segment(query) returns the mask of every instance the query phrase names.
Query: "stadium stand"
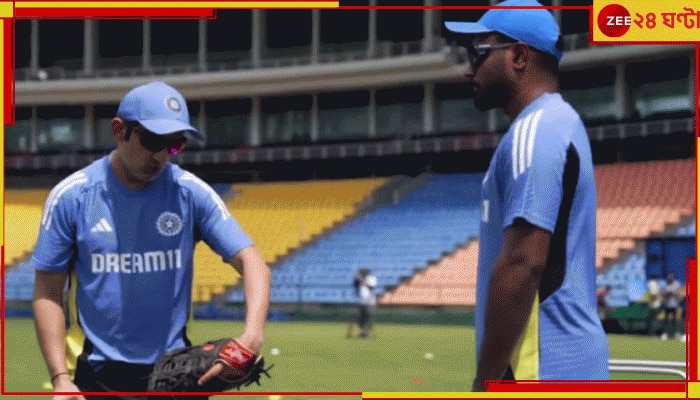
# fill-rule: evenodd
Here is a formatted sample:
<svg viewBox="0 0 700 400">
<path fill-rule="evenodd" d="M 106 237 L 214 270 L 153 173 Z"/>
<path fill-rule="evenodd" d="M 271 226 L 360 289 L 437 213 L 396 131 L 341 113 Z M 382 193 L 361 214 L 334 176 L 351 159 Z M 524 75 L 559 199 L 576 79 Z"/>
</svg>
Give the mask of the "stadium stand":
<svg viewBox="0 0 700 400">
<path fill-rule="evenodd" d="M 16 301 L 31 301 L 33 295 L 34 281 L 34 268 L 26 261 L 17 264 L 14 268 L 5 271 L 5 300 L 9 302 Z"/>
<path fill-rule="evenodd" d="M 341 182 L 329 181 L 260 184 L 214 185 L 215 190 L 227 201 L 228 208 L 254 240 L 267 262 L 272 262 L 351 215 L 373 190 L 385 183 L 386 178 L 368 178 L 364 179 L 349 179 Z M 6 210 L 7 223 L 14 227 L 21 225 L 22 229 L 7 229 L 5 252 L 6 259 L 18 261 L 30 253 L 37 236 L 42 207 L 48 192 L 39 190 L 8 191 Z M 238 282 L 239 275 L 203 243 L 196 245 L 193 300 L 197 302 L 206 302 Z M 28 264 L 23 264 L 23 269 L 8 274 L 8 299 L 28 300 L 33 286 L 33 271 Z"/>
<path fill-rule="evenodd" d="M 599 286 L 611 285 L 608 304 L 612 307 L 625 306 L 644 295 L 645 270 L 646 259 L 644 254 L 636 250 L 639 242 L 652 235 L 661 233 L 687 219 L 692 219 L 682 228 L 675 228 L 689 236 L 694 235 L 695 229 L 693 214 L 694 200 L 694 175 L 695 161 L 691 159 L 607 165 L 596 166 L 596 176 L 598 187 L 597 255 L 596 266 L 600 271 L 597 282 Z M 380 304 L 445 305 L 460 305 L 469 306 L 474 304 L 473 289 L 478 243 L 473 243 L 466 249 L 459 252 L 472 252 L 471 258 L 462 259 L 460 274 L 454 274 L 453 256 L 448 257 L 418 273 L 411 279 L 401 284 L 396 290 L 386 293 L 380 300 Z M 457 288 L 463 293 L 448 292 Z M 443 280 L 443 275 L 451 278 Z"/>
<path fill-rule="evenodd" d="M 360 267 L 371 268 L 379 280 L 378 294 L 399 283 L 404 278 L 409 277 L 432 261 L 438 260 L 478 235 L 479 195 L 483 173 L 432 175 L 424 185 L 409 193 L 394 204 L 381 204 L 368 212 L 348 221 L 281 262 L 273 271 L 272 284 L 272 301 L 281 303 L 292 301 L 331 303 L 346 303 L 356 301 L 351 285 L 353 276 Z M 242 292 L 240 288 L 228 295 L 228 302 L 242 301 Z"/>
<path fill-rule="evenodd" d="M 662 235 L 682 237 L 695 235 L 695 160 L 685 160 L 655 161 L 597 166 L 596 173 L 598 184 L 598 238 L 597 263 L 600 270 L 597 282 L 598 286 L 610 285 L 611 289 L 606 301 L 611 308 L 624 307 L 635 301 L 640 300 L 645 291 L 640 288 L 648 278 L 646 268 L 647 259 L 643 244 L 647 238 Z"/>
<path fill-rule="evenodd" d="M 691 218 L 686 224 L 680 226 L 676 231 L 676 236 L 679 237 L 692 237 L 696 236 L 696 230 L 697 226 L 695 218 Z"/>
<path fill-rule="evenodd" d="M 678 159 L 680 160 L 650 161 L 604 165 L 598 165 L 595 170 L 598 187 L 598 208 L 624 207 L 632 205 L 641 206 L 657 206 L 679 208 L 693 208 L 695 204 L 695 159 Z"/>
<path fill-rule="evenodd" d="M 354 216 L 358 206 L 374 191 L 386 183 L 388 179 L 375 179 L 222 185 L 216 188 L 240 223 L 253 237 L 267 261 L 273 266 L 273 302 L 283 303 L 296 302 L 347 303 L 355 301 L 355 294 L 349 284 L 356 269 L 362 266 L 373 266 L 380 281 L 380 305 L 473 305 L 478 241 L 468 241 L 478 235 L 478 207 L 481 173 L 432 175 L 426 184 L 392 204 L 379 205 L 364 215 Z M 610 305 L 617 306 L 629 305 L 633 283 L 645 279 L 645 256 L 639 249 L 639 241 L 672 228 L 680 235 L 693 236 L 695 232 L 693 213 L 694 195 L 693 188 L 694 160 L 673 160 L 596 166 L 599 199 L 597 265 L 600 270 L 598 285 L 611 284 Z M 206 302 L 238 282 L 239 275 L 201 242 L 195 250 L 196 263 L 194 301 Z M 9 191 L 5 217 L 15 226 L 39 227 L 40 207 L 47 192 Z M 28 254 L 37 235 L 8 229 L 7 259 L 21 249 L 20 254 Z M 239 288 L 228 295 L 229 302 L 243 301 L 242 292 Z M 10 297 L 23 291 L 14 287 L 7 292 Z M 10 277 L 11 286 L 20 278 Z"/>
<path fill-rule="evenodd" d="M 695 220 L 693 216 L 694 186 L 687 184 L 693 181 L 695 162 L 690 160 L 679 160 L 607 165 L 596 167 L 599 209 L 598 213 L 597 256 L 596 265 L 600 272 L 597 283 L 601 286 L 611 285 L 608 304 L 612 307 L 625 306 L 641 298 L 644 294 L 646 258 L 644 254 L 635 250 L 645 238 L 665 232 L 673 227 L 686 236 L 693 236 L 695 232 Z M 398 289 L 383 296 L 380 304 L 473 305 L 473 298 L 469 298 L 473 278 L 461 279 L 461 285 L 455 285 L 455 279 L 440 279 L 440 273 L 426 273 L 446 268 L 440 261 L 401 285 Z M 444 293 L 455 286 L 459 286 L 465 292 L 461 298 L 448 298 Z M 476 268 L 476 260 L 461 265 L 472 266 L 472 275 Z M 691 220 L 685 226 L 677 227 L 683 220 Z"/>
<path fill-rule="evenodd" d="M 387 179 L 381 178 L 367 178 L 338 181 L 288 182 L 249 184 L 236 184 L 231 187 L 227 206 L 242 227 L 252 238 L 266 262 L 273 263 L 294 249 L 307 242 L 353 214 L 355 210 L 370 194 L 373 190 L 381 186 Z M 195 250 L 195 268 L 193 298 L 194 302 L 205 302 L 222 293 L 229 287 L 239 281 L 240 275 L 232 268 L 223 264 L 223 260 L 204 244 L 199 242 Z"/>
<path fill-rule="evenodd" d="M 400 285 L 388 298 L 405 289 L 401 282 L 426 266 L 425 276 L 437 275 L 443 253 L 461 254 L 475 233 L 478 207 L 467 217 L 445 207 L 433 197 L 434 215 L 419 207 L 413 213 L 400 202 L 382 207 L 325 231 L 328 236 L 315 236 L 351 215 L 347 204 L 314 203 L 315 189 L 285 191 L 284 184 L 234 184 L 231 193 L 231 182 L 411 175 L 427 170 L 443 173 L 485 171 L 488 153 L 509 121 L 502 112 L 478 113 L 467 93 L 462 71 L 454 68 L 440 24 L 464 11 L 433 8 L 443 2 L 418 1 L 429 8 L 400 11 L 416 23 L 390 24 L 396 10 L 356 11 L 353 17 L 329 10 L 273 10 L 218 10 L 217 18 L 193 21 L 17 20 L 14 26 L 16 41 L 16 123 L 5 128 L 5 180 L 31 186 L 44 176 L 73 171 L 113 146 L 109 126 L 119 98 L 138 79 L 159 79 L 176 81 L 188 99 L 193 124 L 208 136 L 206 143 L 192 142 L 174 161 L 202 175 L 225 176 L 231 210 L 259 245 L 265 258 L 275 267 L 273 301 L 354 302 L 348 278 L 361 263 L 381 270 L 382 291 Z M 590 43 L 588 14 L 559 13 L 566 54 L 560 66 L 562 93 L 585 118 L 597 162 L 603 163 L 694 153 L 695 47 L 691 45 L 596 46 Z M 670 167 L 658 175 L 633 164 L 599 165 L 601 218 L 597 265 L 603 274 L 625 261 L 644 237 L 688 218 L 687 208 L 670 203 L 695 199 L 694 183 L 677 188 L 675 181 L 687 180 L 692 159 L 658 164 L 683 164 L 682 172 Z M 202 244 L 196 248 L 195 299 L 206 300 L 226 289 L 222 282 L 235 282 L 238 276 Z M 21 228 L 30 211 L 7 208 L 5 258 L 21 259 L 31 248 L 28 237 L 34 234 Z M 126 47 L 97 40 L 133 31 Z M 172 32 L 193 39 L 193 45 L 173 48 Z M 621 190 L 647 180 L 655 184 L 645 192 Z M 305 29 L 288 30 L 284 24 L 271 23 L 282 19 Z M 333 194 L 347 186 L 343 184 L 322 189 Z M 449 227 L 456 225 L 461 236 L 454 238 Z M 695 235 L 695 226 L 686 228 L 687 236 Z M 339 290 L 326 288 L 335 281 Z M 133 48 L 144 50 L 136 56 Z"/>
<path fill-rule="evenodd" d="M 381 186 L 387 180 L 383 178 L 334 181 L 288 182 L 234 185 L 233 190 L 240 193 L 228 203 L 229 208 L 244 229 L 256 243 L 266 261 L 270 264 L 280 257 L 352 214 L 357 206 L 375 189 Z"/>
<path fill-rule="evenodd" d="M 34 189 L 5 190 L 5 201 L 4 210 L 5 226 L 12 227 L 12 229 L 5 229 L 4 248 L 5 267 L 11 268 L 24 259 L 31 253 L 38 234 L 43 205 L 48 195 L 48 190 Z"/>
<path fill-rule="evenodd" d="M 5 239 L 4 254 L 6 265 L 10 268 L 30 255 L 37 237 L 39 229 L 39 224 L 42 213 L 42 208 L 37 206 L 17 204 L 5 204 L 5 220 L 8 225 L 18 227 L 18 229 L 8 229 L 5 234 Z"/>
<path fill-rule="evenodd" d="M 596 179 L 598 184 L 597 265 L 601 269 L 607 260 L 617 259 L 621 252 L 633 250 L 638 240 L 663 232 L 670 226 L 680 223 L 682 219 L 693 214 L 695 203 L 695 159 L 654 161 L 596 166 Z"/>
<path fill-rule="evenodd" d="M 465 246 L 459 248 L 453 253 L 443 258 L 434 264 L 419 272 L 392 291 L 386 292 L 379 300 L 380 305 L 453 305 L 466 306 L 474 304 L 476 292 L 476 276 L 478 253 L 478 240 L 472 240 Z"/>
</svg>

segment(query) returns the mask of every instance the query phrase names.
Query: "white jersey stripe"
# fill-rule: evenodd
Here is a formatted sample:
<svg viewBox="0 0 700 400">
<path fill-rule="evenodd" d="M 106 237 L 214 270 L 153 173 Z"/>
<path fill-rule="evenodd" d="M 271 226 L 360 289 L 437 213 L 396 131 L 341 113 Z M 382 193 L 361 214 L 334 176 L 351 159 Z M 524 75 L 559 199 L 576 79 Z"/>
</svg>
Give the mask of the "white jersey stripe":
<svg viewBox="0 0 700 400">
<path fill-rule="evenodd" d="M 198 177 L 193 174 L 189 172 L 184 172 L 180 179 L 192 181 L 198 185 L 208 193 L 215 202 L 218 208 L 221 213 L 222 220 L 227 220 L 230 215 L 226 206 L 220 196 L 207 184 Z"/>
<path fill-rule="evenodd" d="M 527 152 L 527 163 L 526 168 L 530 167 L 532 163 L 534 148 L 535 137 L 539 121 L 542 115 L 544 110 L 540 108 L 540 110 L 536 112 L 531 123 L 530 130 L 528 135 Z"/>
<path fill-rule="evenodd" d="M 534 148 L 534 143 L 539 121 L 544 110 L 540 110 L 529 114 L 515 123 L 513 134 L 513 140 L 511 152 L 512 160 L 513 179 L 516 179 L 529 168 L 532 163 Z"/>
<path fill-rule="evenodd" d="M 47 200 L 42 218 L 41 224 L 45 229 L 49 229 L 50 227 L 52 216 L 55 206 L 58 204 L 59 200 L 64 193 L 74 186 L 80 184 L 84 183 L 88 180 L 84 172 L 78 171 L 67 178 L 56 186 L 51 192 Z"/>
<path fill-rule="evenodd" d="M 520 128 L 522 124 L 522 119 L 517 121 L 514 130 L 512 149 L 511 155 L 513 156 L 511 161 L 513 174 L 513 179 L 517 179 L 518 173 L 518 146 L 519 148 L 518 142 L 520 138 L 519 133 L 520 135 Z"/>
<path fill-rule="evenodd" d="M 532 114 L 529 114 L 525 119 L 523 125 L 519 134 L 520 136 L 518 154 L 519 158 L 518 167 L 518 176 L 524 172 L 525 168 L 525 152 L 528 134 L 530 131 L 530 127 L 532 118 Z"/>
</svg>

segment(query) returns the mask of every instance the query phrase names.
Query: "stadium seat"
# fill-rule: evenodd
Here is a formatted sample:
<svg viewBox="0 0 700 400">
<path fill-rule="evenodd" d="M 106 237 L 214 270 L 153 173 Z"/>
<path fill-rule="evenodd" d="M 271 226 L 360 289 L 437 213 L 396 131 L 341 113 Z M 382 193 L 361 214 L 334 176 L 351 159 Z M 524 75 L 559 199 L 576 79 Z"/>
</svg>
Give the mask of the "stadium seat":
<svg viewBox="0 0 700 400">
<path fill-rule="evenodd" d="M 339 181 L 315 181 L 309 182 L 238 184 L 230 186 L 227 191 L 222 187 L 217 188 L 226 202 L 227 207 L 246 233 L 250 236 L 266 262 L 271 265 L 279 258 L 337 224 L 352 214 L 356 206 L 366 198 L 372 190 L 382 185 L 386 179 L 379 178 Z M 214 296 L 222 294 L 240 281 L 240 275 L 204 244 L 200 242 L 195 249 L 195 269 L 194 286 L 207 289 L 195 290 L 195 301 L 208 301 Z M 288 275 L 283 278 L 273 277 L 273 283 L 293 284 L 296 278 Z M 240 294 L 232 294 L 226 297 L 237 300 L 242 299 Z"/>
<path fill-rule="evenodd" d="M 409 193 L 394 204 L 384 204 L 337 227 L 283 260 L 273 269 L 273 284 L 277 285 L 287 281 L 300 282 L 303 286 L 302 299 L 309 302 L 318 301 L 333 303 L 355 302 L 356 298 L 350 289 L 355 272 L 362 267 L 369 267 L 379 280 L 378 294 L 384 293 L 387 287 L 395 286 L 405 279 L 468 242 L 478 234 L 479 200 L 482 173 L 432 175 L 426 184 Z M 294 274 L 301 277 L 294 280 Z M 240 297 L 236 294 L 228 298 Z"/>
<path fill-rule="evenodd" d="M 437 304 L 446 305 L 473 306 L 475 302 L 476 272 L 478 253 L 478 241 L 474 240 L 464 247 L 459 248 L 453 253 L 443 258 L 435 264 L 416 274 L 409 280 L 401 284 L 399 288 L 389 295 L 389 293 L 380 299 L 380 304 L 387 305 L 411 304 L 416 305 L 433 305 Z M 432 292 L 432 296 L 425 294 Z M 422 300 L 429 303 L 422 304 Z"/>
<path fill-rule="evenodd" d="M 5 239 L 4 243 L 5 251 L 5 265 L 10 268 L 16 263 L 27 257 L 32 251 L 38 235 L 43 206 L 49 193 L 49 190 L 33 189 L 14 189 L 5 191 Z"/>
</svg>

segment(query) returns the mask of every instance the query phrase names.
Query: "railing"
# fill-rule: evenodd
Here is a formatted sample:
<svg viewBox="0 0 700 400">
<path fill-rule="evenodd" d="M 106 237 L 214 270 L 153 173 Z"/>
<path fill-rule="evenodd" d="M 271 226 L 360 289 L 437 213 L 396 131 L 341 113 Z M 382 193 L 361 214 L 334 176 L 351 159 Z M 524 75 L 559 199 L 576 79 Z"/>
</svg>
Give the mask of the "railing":
<svg viewBox="0 0 700 400">
<path fill-rule="evenodd" d="M 56 66 L 33 71 L 29 67 L 16 70 L 16 81 L 43 80 L 64 80 L 94 78 L 110 78 L 183 74 L 209 71 L 230 71 L 263 68 L 275 68 L 304 65 L 378 59 L 443 51 L 447 43 L 443 37 L 433 37 L 417 41 L 401 42 L 381 41 L 371 46 L 368 42 L 347 44 L 335 46 L 321 45 L 317 57 L 313 57 L 311 46 L 307 46 L 285 51 L 268 50 L 268 55 L 263 57 L 258 63 L 254 63 L 249 53 L 236 52 L 231 54 L 230 60 L 221 60 L 227 58 L 225 53 L 211 53 L 209 56 L 218 60 L 208 60 L 203 67 L 196 62 L 190 62 L 179 64 L 175 62 L 164 65 L 136 66 L 125 66 L 106 68 L 96 67 L 89 75 L 82 69 L 65 66 Z M 591 48 L 588 32 L 564 35 L 564 51 L 570 51 Z M 186 59 L 192 59 L 192 54 L 182 56 Z M 79 59 L 76 65 L 83 64 Z M 171 59 L 177 60 L 177 55 Z"/>
<path fill-rule="evenodd" d="M 498 133 L 471 133 L 473 134 L 383 140 L 347 143 L 327 143 L 234 149 L 184 151 L 174 158 L 175 162 L 182 165 L 227 164 L 246 162 L 270 162 L 299 160 L 360 158 L 431 153 L 446 153 L 495 148 L 502 135 Z M 692 134 L 694 130 L 694 117 L 685 118 L 612 124 L 589 128 L 588 133 L 592 141 L 651 135 L 666 135 L 679 132 Z M 39 154 L 5 154 L 5 170 L 22 170 L 57 169 L 62 168 L 77 169 L 100 157 L 103 153 L 98 154 L 88 153 L 69 153 L 49 155 Z"/>
<path fill-rule="evenodd" d="M 204 67 L 193 61 L 178 64 L 174 62 L 163 65 L 152 65 L 145 67 L 139 65 L 110 68 L 95 68 L 89 75 L 82 69 L 58 66 L 33 71 L 29 68 L 21 68 L 16 70 L 16 81 L 43 80 L 62 80 L 96 78 L 109 78 L 162 75 L 184 74 L 209 71 L 230 71 L 263 68 L 274 68 L 364 60 L 380 59 L 410 55 L 439 52 L 445 48 L 447 42 L 441 37 L 433 37 L 417 41 L 403 42 L 377 42 L 372 46 L 367 42 L 360 46 L 356 44 L 338 47 L 320 46 L 318 57 L 313 57 L 311 46 L 307 46 L 293 49 L 267 50 L 268 54 L 263 56 L 257 63 L 252 60 L 250 53 L 245 57 L 241 59 L 241 52 L 232 53 L 230 61 L 225 60 L 221 61 L 227 55 L 213 53 L 209 56 L 220 61 L 206 61 Z M 191 59 L 193 55 L 183 55 L 182 59 Z M 172 60 L 179 58 L 173 55 Z M 77 65 L 83 64 L 79 61 Z"/>
<path fill-rule="evenodd" d="M 653 374 L 668 374 L 678 376 L 685 380 L 686 378 L 686 362 L 682 361 L 667 361 L 645 360 L 629 360 L 609 359 L 609 371 L 614 372 L 637 372 Z"/>
<path fill-rule="evenodd" d="M 642 137 L 661 134 L 665 135 L 677 132 L 694 132 L 694 117 L 688 117 L 686 118 L 662 119 L 656 120 L 620 123 L 614 123 L 588 128 L 588 133 L 591 140 L 622 139 L 632 137 Z"/>
</svg>

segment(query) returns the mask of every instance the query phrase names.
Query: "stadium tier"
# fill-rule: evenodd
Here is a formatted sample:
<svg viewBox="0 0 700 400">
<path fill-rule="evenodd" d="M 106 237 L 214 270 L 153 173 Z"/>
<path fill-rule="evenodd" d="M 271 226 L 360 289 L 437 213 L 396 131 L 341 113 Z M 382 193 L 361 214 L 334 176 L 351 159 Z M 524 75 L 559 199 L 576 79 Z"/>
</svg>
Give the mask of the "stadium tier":
<svg viewBox="0 0 700 400">
<path fill-rule="evenodd" d="M 696 232 L 697 226 L 696 221 L 695 219 L 691 219 L 688 223 L 679 227 L 676 231 L 676 236 L 679 237 L 692 237 L 696 236 Z"/>
<path fill-rule="evenodd" d="M 478 255 L 478 240 L 472 240 L 468 245 L 459 248 L 452 254 L 446 256 L 434 264 L 417 273 L 409 280 L 400 285 L 397 289 L 386 293 L 380 298 L 379 303 L 383 305 L 450 305 L 469 306 L 474 304 L 476 292 L 476 275 Z"/>
<path fill-rule="evenodd" d="M 245 231 L 250 235 L 266 262 L 271 263 L 330 228 L 353 213 L 358 205 L 375 189 L 386 181 L 382 178 L 342 180 L 342 182 L 324 181 L 281 183 L 237 184 L 230 187 L 229 192 L 223 194 L 228 208 Z M 241 276 L 232 268 L 224 264 L 222 259 L 203 243 L 199 243 L 195 250 L 195 263 L 193 299 L 197 302 L 206 302 L 216 295 L 223 293 L 228 287 L 237 283 Z"/>
<path fill-rule="evenodd" d="M 667 228 L 678 224 L 694 214 L 695 204 L 695 159 L 656 161 L 596 166 L 596 179 L 598 184 L 597 257 L 597 267 L 602 268 L 606 261 L 618 258 L 620 251 L 632 251 L 639 240 L 658 234 L 664 233 Z"/>
<path fill-rule="evenodd" d="M 279 183 L 237 184 L 218 187 L 230 210 L 242 226 L 253 238 L 267 262 L 273 267 L 272 302 L 350 303 L 357 300 L 351 284 L 354 273 L 361 267 L 371 267 L 380 282 L 380 304 L 441 305 L 472 305 L 476 264 L 480 187 L 483 173 L 431 175 L 426 183 L 391 203 L 370 205 L 364 213 L 355 214 L 360 203 L 367 205 L 367 196 L 390 180 L 383 178 Z M 642 162 L 596 166 L 598 197 L 598 224 L 597 265 L 599 269 L 599 284 L 612 284 L 611 304 L 629 304 L 631 283 L 644 279 L 646 258 L 640 242 L 659 234 L 694 236 L 694 182 L 695 160 L 683 160 Z M 27 256 L 33 245 L 47 191 L 7 190 L 6 195 L 6 236 L 5 255 L 8 265 Z M 239 275 L 201 242 L 195 250 L 195 302 L 205 302 L 226 291 L 239 280 Z M 28 299 L 34 275 L 10 268 L 7 272 L 7 299 Z M 242 289 L 236 288 L 225 296 L 231 302 L 243 301 Z"/>
<path fill-rule="evenodd" d="M 598 188 L 598 208 L 604 208 L 639 206 L 657 206 L 669 208 L 686 209 L 695 207 L 695 159 L 681 159 L 680 160 L 652 161 L 603 165 L 596 166 L 595 171 Z"/>
<path fill-rule="evenodd" d="M 40 221 L 42 213 L 42 208 L 49 192 L 48 190 L 41 190 L 17 189 L 17 190 L 5 190 L 5 223 L 4 254 L 5 266 L 10 268 L 20 261 L 27 257 L 31 252 L 38 235 Z"/>
<path fill-rule="evenodd" d="M 648 238 L 657 236 L 680 237 L 695 236 L 695 159 L 686 160 L 652 161 L 624 164 L 605 165 L 596 167 L 596 177 L 598 184 L 597 264 L 600 270 L 597 280 L 598 287 L 611 286 L 606 303 L 611 307 L 622 307 L 643 298 L 647 278 L 647 255 L 643 244 Z M 684 280 L 683 276 L 678 275 L 679 279 Z"/>
<path fill-rule="evenodd" d="M 501 109 L 483 113 L 476 108 L 461 68 L 456 68 L 443 22 L 463 18 L 465 11 L 439 7 L 451 2 L 421 0 L 413 10 L 218 10 L 216 18 L 191 20 L 16 20 L 12 28 L 16 41 L 15 124 L 5 127 L 5 184 L 24 187 L 82 167 L 114 146 L 111 125 L 120 97 L 138 81 L 155 79 L 172 82 L 186 96 L 192 124 L 208 138 L 203 142 L 192 140 L 173 161 L 203 177 L 227 181 L 217 188 L 244 229 L 252 236 L 266 261 L 273 267 L 273 302 L 355 302 L 352 275 L 361 266 L 372 268 L 379 279 L 383 304 L 471 304 L 474 261 L 461 261 L 469 271 L 454 271 L 449 258 L 472 257 L 477 244 L 481 173 L 463 174 L 486 169 L 489 153 L 511 121 Z M 595 163 L 694 156 L 696 48 L 693 44 L 591 45 L 588 10 L 562 10 L 554 14 L 560 23 L 565 54 L 560 65 L 561 95 L 579 111 L 588 129 Z M 646 261 L 639 243 L 653 234 L 664 233 L 693 217 L 695 193 L 694 159 L 596 166 L 599 194 L 597 265 L 601 275 L 614 270 L 617 283 L 638 275 Z M 8 282 L 20 282 L 7 296 L 25 298 L 34 278 L 19 261 L 31 251 L 38 226 L 38 212 L 47 194 L 7 192 L 5 252 Z M 226 291 L 241 278 L 202 242 L 195 249 L 194 301 L 206 301 L 223 292 L 231 301 L 243 301 L 241 290 Z M 352 177 L 415 175 L 428 170 L 442 173 L 398 201 L 357 213 L 357 205 L 369 191 L 387 182 L 380 180 L 334 180 Z M 124 40 L 117 43 L 100 39 L 116 35 Z M 695 226 L 684 225 L 688 235 L 695 236 Z M 334 181 L 297 182 L 320 177 Z M 406 23 L 394 24 L 398 12 Z M 493 1 L 479 0 L 477 6 L 490 5 Z"/>
<path fill-rule="evenodd" d="M 380 281 L 380 305 L 474 305 L 474 279 L 478 241 L 465 246 L 470 237 L 478 237 L 479 191 L 482 174 L 432 175 L 428 184 L 411 193 L 395 205 L 379 207 L 304 248 L 273 271 L 273 302 L 297 302 L 345 303 L 356 301 L 355 295 L 349 284 L 355 271 L 362 266 L 372 267 Z M 695 160 L 689 159 L 596 166 L 596 178 L 598 183 L 597 266 L 602 277 L 609 269 L 611 277 L 600 278 L 601 282 L 614 281 L 612 297 L 617 296 L 618 303 L 627 302 L 644 277 L 645 255 L 632 253 L 648 237 L 661 234 L 693 218 Z M 230 302 L 242 301 L 242 291 L 236 290 L 229 295 Z"/>
<path fill-rule="evenodd" d="M 28 261 L 24 261 L 19 263 L 13 268 L 5 271 L 5 301 L 32 301 L 35 278 L 33 266 Z"/>
<path fill-rule="evenodd" d="M 383 184 L 386 178 L 334 181 L 324 181 L 281 183 L 267 183 L 234 185 L 233 189 L 236 195 L 228 204 L 230 209 L 245 231 L 249 233 L 267 262 L 271 263 L 281 256 L 341 221 L 354 212 L 356 207 L 375 189 Z"/>
<path fill-rule="evenodd" d="M 6 189 L 4 195 L 4 225 L 5 295 L 5 301 L 30 301 L 33 295 L 34 281 L 34 269 L 28 260 L 37 238 L 41 221 L 43 206 L 51 190 L 45 189 Z"/>
<path fill-rule="evenodd" d="M 438 260 L 478 235 L 480 187 L 483 173 L 432 175 L 424 185 L 409 193 L 394 204 L 380 204 L 370 211 L 352 219 L 282 261 L 273 271 L 272 302 L 293 302 L 347 303 L 356 301 L 352 284 L 353 276 L 359 268 L 369 267 L 379 280 L 378 294 L 384 293 L 387 288 L 398 285 L 402 279 L 409 277 L 432 261 Z M 230 302 L 242 301 L 242 290 L 238 289 L 227 296 Z"/>
</svg>

